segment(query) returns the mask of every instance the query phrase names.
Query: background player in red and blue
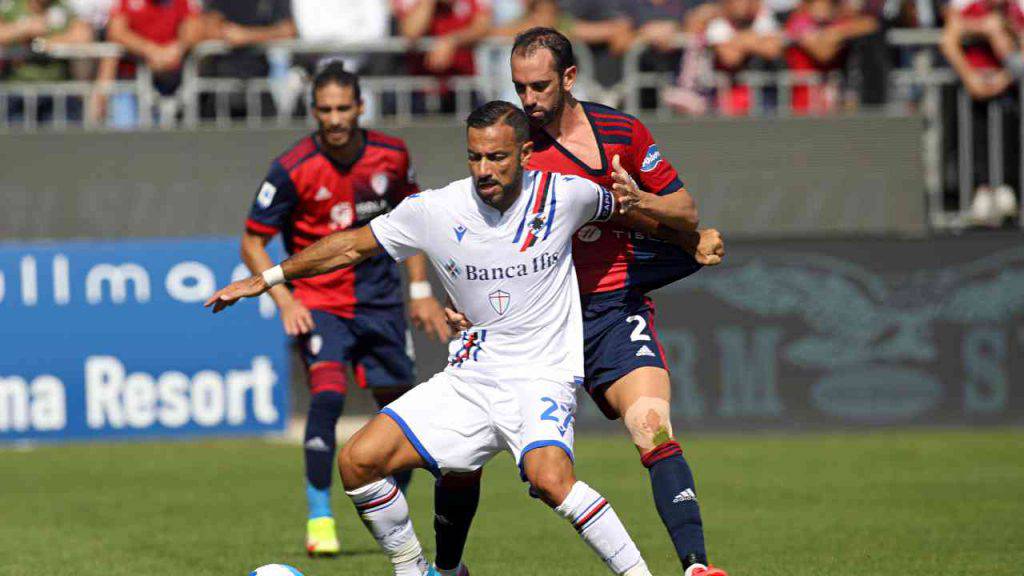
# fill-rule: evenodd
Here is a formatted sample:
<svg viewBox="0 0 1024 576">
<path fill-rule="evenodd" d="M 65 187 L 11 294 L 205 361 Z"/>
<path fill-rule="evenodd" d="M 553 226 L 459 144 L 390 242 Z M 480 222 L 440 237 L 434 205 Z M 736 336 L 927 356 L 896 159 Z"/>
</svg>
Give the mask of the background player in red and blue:
<svg viewBox="0 0 1024 576">
<path fill-rule="evenodd" d="M 723 248 L 717 231 L 698 231 L 697 207 L 670 163 L 663 158 L 650 132 L 638 119 L 609 107 L 575 100 L 571 92 L 578 74 L 570 41 L 551 28 L 534 28 L 517 36 L 511 55 L 512 78 L 524 109 L 531 119 L 534 150 L 528 168 L 581 176 L 610 189 L 614 184 L 612 162 L 619 162 L 644 191 L 627 226 L 622 220 L 585 226 L 577 232 L 572 250 L 584 306 L 585 386 L 608 419 L 622 419 L 650 475 L 656 508 L 668 529 L 686 576 L 725 576 L 725 572 L 708 564 L 693 474 L 673 433 L 669 410 L 671 387 L 666 359 L 654 325 L 654 304 L 646 293 L 693 273 L 702 265 L 720 263 Z M 473 512 L 473 487 L 461 488 L 455 481 L 439 484 L 437 507 L 448 520 L 457 519 L 458 525 L 438 528 L 437 568 L 441 574 L 465 572 L 458 564 L 462 541 Z M 660 241 L 657 237 L 672 237 L 676 242 Z"/>
<path fill-rule="evenodd" d="M 269 292 L 279 308 L 287 334 L 298 337 L 307 369 L 311 399 L 305 435 L 305 456 L 308 500 L 307 551 L 311 554 L 336 554 L 339 549 L 329 495 L 336 444 L 335 426 L 343 408 L 347 389 L 347 368 L 350 364 L 355 381 L 362 387 L 370 387 L 380 407 L 397 398 L 415 382 L 410 335 L 406 326 L 400 275 L 394 261 L 383 255 L 331 274 L 294 282 L 291 290 L 279 285 Z M 341 62 L 328 62 L 313 79 L 312 106 L 319 130 L 298 142 L 274 161 L 252 205 L 242 243 L 243 260 L 254 273 L 274 265 L 264 248 L 274 235 L 281 233 L 288 253 L 296 253 L 331 232 L 361 226 L 397 205 L 403 198 L 419 192 L 403 140 L 360 128 L 357 120 L 362 111 L 358 77 L 345 71 Z M 442 340 L 449 336 L 442 309 L 430 293 L 425 256 L 418 255 L 406 261 L 409 283 L 409 314 L 414 324 Z"/>
</svg>

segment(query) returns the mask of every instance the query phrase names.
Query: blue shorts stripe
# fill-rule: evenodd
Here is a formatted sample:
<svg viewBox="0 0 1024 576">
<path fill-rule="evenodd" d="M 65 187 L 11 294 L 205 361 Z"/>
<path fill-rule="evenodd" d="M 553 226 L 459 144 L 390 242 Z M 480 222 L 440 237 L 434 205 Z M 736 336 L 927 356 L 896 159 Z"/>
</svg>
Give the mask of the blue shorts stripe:
<svg viewBox="0 0 1024 576">
<path fill-rule="evenodd" d="M 562 449 L 568 456 L 573 463 L 574 461 L 574 455 L 569 447 L 563 442 L 556 440 L 542 440 L 540 441 L 531 442 L 523 449 L 520 455 L 518 465 L 520 472 L 521 479 L 526 482 L 525 472 L 523 468 L 523 462 L 527 453 L 538 448 L 550 446 L 556 446 Z"/>
<path fill-rule="evenodd" d="M 440 470 L 436 461 L 429 453 L 403 418 L 402 418 L 390 408 L 386 407 L 379 412 L 388 416 L 396 422 L 401 428 L 404 434 L 427 464 L 430 471 L 437 477 L 441 476 Z"/>
</svg>

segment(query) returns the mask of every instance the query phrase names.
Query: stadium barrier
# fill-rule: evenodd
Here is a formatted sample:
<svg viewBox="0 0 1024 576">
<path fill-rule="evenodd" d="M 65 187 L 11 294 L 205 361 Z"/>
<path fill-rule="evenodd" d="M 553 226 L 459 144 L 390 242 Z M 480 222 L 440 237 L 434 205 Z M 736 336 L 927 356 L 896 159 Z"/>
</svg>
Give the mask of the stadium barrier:
<svg viewBox="0 0 1024 576">
<path fill-rule="evenodd" d="M 200 305 L 216 287 L 249 274 L 238 258 L 238 238 L 0 243 L 0 341 L 5 346 L 0 358 L 0 442 L 77 440 L 265 433 L 284 430 L 289 413 L 289 360 L 273 303 L 266 299 L 241 303 L 232 314 L 214 317 Z"/>
<path fill-rule="evenodd" d="M 882 234 L 922 237 L 928 232 L 920 149 L 923 124 L 919 118 L 844 116 L 794 119 L 758 118 L 740 122 L 719 118 L 696 119 L 683 124 L 645 119 L 665 158 L 674 164 L 699 203 L 703 223 L 722 229 L 730 237 L 817 237 Z M 0 210 L 0 238 L 55 238 L 239 234 L 247 210 L 272 160 L 305 134 L 297 129 L 241 128 L 237 129 L 116 133 L 78 132 L 0 135 L 7 165 L 0 189 L 8 210 Z M 454 123 L 425 123 L 385 129 L 406 141 L 421 187 L 439 187 L 466 176 L 465 128 Z"/>
<path fill-rule="evenodd" d="M 208 41 L 198 45 L 184 62 L 182 88 L 174 98 L 160 98 L 154 91 L 148 69 L 139 65 L 137 78 L 97 87 L 85 81 L 38 84 L 7 84 L 0 86 L 0 129 L 34 130 L 49 127 L 63 131 L 79 122 L 87 128 L 103 127 L 100 122 L 75 120 L 69 112 L 97 90 L 136 99 L 129 125 L 137 128 L 184 126 L 194 128 L 207 121 L 223 127 L 239 120 L 250 127 L 310 124 L 305 91 L 291 64 L 294 58 L 323 54 L 341 58 L 394 57 L 429 48 L 431 39 L 415 41 L 394 38 L 368 43 L 283 41 L 250 48 L 267 55 L 271 71 L 269 77 L 245 79 L 209 77 L 202 63 L 228 52 L 225 43 Z M 890 71 L 890 100 L 883 113 L 901 116 L 924 115 L 926 127 L 922 142 L 930 225 L 937 229 L 959 229 L 971 224 L 967 216 L 976 182 L 972 138 L 977 129 L 970 98 L 951 69 L 937 65 L 939 30 L 888 30 L 887 41 L 898 50 L 905 65 Z M 404 126 L 422 114 L 435 114 L 443 110 L 441 94 L 451 91 L 454 113 L 463 118 L 477 101 L 497 97 L 515 101 L 505 64 L 509 41 L 495 38 L 476 47 L 477 76 L 443 79 L 427 76 L 366 75 L 364 79 L 369 123 L 385 119 Z M 750 107 L 744 114 L 752 116 L 789 116 L 792 87 L 821 85 L 838 102 L 842 91 L 836 76 L 784 71 L 746 71 L 730 76 L 707 68 L 687 80 L 693 92 L 706 95 L 726 93 L 735 84 L 750 87 Z M 999 99 L 989 102 L 986 115 L 989 185 L 1004 184 L 1013 170 L 1024 183 L 1024 162 L 1014 163 L 1003 142 L 1008 130 L 1024 136 L 1024 119 L 1013 127 L 1005 121 L 1008 105 L 1024 109 L 1024 90 L 1020 90 L 1021 102 L 1011 103 Z M 624 56 L 623 79 L 611 92 L 621 95 L 625 111 L 641 113 L 641 96 L 645 90 L 660 93 L 672 88 L 672 73 L 643 72 L 641 64 L 648 45 L 638 43 Z M 124 54 L 118 45 L 108 44 L 64 46 L 37 43 L 35 50 L 56 59 L 92 60 Z M 583 44 L 576 47 L 582 70 L 580 92 L 585 96 L 607 97 L 590 74 L 595 69 L 593 53 Z M 665 120 L 680 118 L 659 96 L 647 112 Z M 678 47 L 705 47 L 682 34 L 675 40 Z M 41 103 L 46 105 L 49 123 L 39 122 Z M 944 102 L 955 97 L 954 111 L 944 113 Z M 242 100 L 241 111 L 231 109 L 233 97 Z M 828 106 L 813 106 L 807 111 L 812 114 L 827 110 Z M 730 110 L 712 107 L 709 111 L 730 114 Z M 200 113 L 205 101 L 209 118 Z M 11 112 L 15 103 L 21 111 Z M 945 201 L 952 193 L 954 202 Z"/>
</svg>

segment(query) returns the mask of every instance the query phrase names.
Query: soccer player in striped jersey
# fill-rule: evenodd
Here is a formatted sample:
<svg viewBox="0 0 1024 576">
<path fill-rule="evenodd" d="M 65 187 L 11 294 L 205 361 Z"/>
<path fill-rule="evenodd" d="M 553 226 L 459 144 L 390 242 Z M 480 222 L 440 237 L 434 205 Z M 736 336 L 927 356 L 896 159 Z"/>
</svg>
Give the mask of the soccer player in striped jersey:
<svg viewBox="0 0 1024 576">
<path fill-rule="evenodd" d="M 400 276 L 395 262 L 383 255 L 331 274 L 292 282 L 291 287 L 275 286 L 269 293 L 278 306 L 286 332 L 299 338 L 311 395 L 304 441 L 308 512 L 306 545 L 309 555 L 334 555 L 340 550 L 329 495 L 336 446 L 335 426 L 344 406 L 349 365 L 357 385 L 371 389 L 379 406 L 389 403 L 414 384 L 411 338 L 406 327 Z M 322 68 L 313 79 L 312 106 L 319 130 L 299 141 L 274 161 L 252 204 L 242 241 L 243 260 L 254 273 L 273 265 L 264 247 L 278 233 L 282 234 L 288 252 L 295 255 L 331 232 L 363 226 L 374 217 L 388 212 L 408 196 L 419 192 L 403 140 L 359 127 L 358 120 L 362 108 L 358 78 L 335 60 Z M 406 260 L 409 282 L 409 314 L 414 324 L 443 340 L 449 335 L 441 307 L 431 294 L 424 255 L 415 255 Z M 403 487 L 408 481 L 408 474 L 398 479 Z"/>
<path fill-rule="evenodd" d="M 490 102 L 476 109 L 467 120 L 468 159 L 471 177 L 406 198 L 396 209 L 359 228 L 331 234 L 280 264 L 216 292 L 206 303 L 217 312 L 245 297 L 255 297 L 289 279 L 307 278 L 352 266 L 384 253 L 399 261 L 424 251 L 453 301 L 477 324 L 452 343 L 448 367 L 387 406 L 345 444 L 338 458 L 342 481 L 364 523 L 393 564 L 395 576 L 433 576 L 414 531 L 407 503 L 392 474 L 412 468 L 425 468 L 437 475 L 476 471 L 498 453 L 509 451 L 535 495 L 571 524 L 615 575 L 651 576 L 643 557 L 609 503 L 595 490 L 575 477 L 573 454 L 576 390 L 583 378 L 583 323 L 576 272 L 572 263 L 572 236 L 584 224 L 604 221 L 633 205 L 639 190 L 620 169 L 612 192 L 586 179 L 526 168 L 533 145 L 529 138 L 529 122 L 524 112 L 508 102 Z"/>
<path fill-rule="evenodd" d="M 693 273 L 700 265 L 717 264 L 723 253 L 717 231 L 698 231 L 697 207 L 671 164 L 663 157 L 649 130 L 636 118 L 606 106 L 576 100 L 571 92 L 578 76 L 571 44 L 565 36 L 551 28 L 533 28 L 517 36 L 511 55 L 512 78 L 524 109 L 531 119 L 534 150 L 528 167 L 582 177 L 607 187 L 613 186 L 613 161 L 616 157 L 642 190 L 627 227 L 622 220 L 587 224 L 574 235 L 574 258 L 582 296 L 584 324 L 585 387 L 607 418 L 622 420 L 650 476 L 655 506 L 671 537 L 686 576 L 725 576 L 725 572 L 708 564 L 702 524 L 693 474 L 674 435 L 670 418 L 670 381 L 665 355 L 654 326 L 655 305 L 646 293 Z M 447 522 L 435 522 L 437 538 L 437 567 L 444 576 L 468 574 L 460 559 L 479 493 L 478 478 L 442 478 L 435 495 L 435 511 Z M 667 235 L 681 237 L 688 248 L 656 239 Z M 449 310 L 454 325 L 465 328 L 464 319 Z"/>
</svg>

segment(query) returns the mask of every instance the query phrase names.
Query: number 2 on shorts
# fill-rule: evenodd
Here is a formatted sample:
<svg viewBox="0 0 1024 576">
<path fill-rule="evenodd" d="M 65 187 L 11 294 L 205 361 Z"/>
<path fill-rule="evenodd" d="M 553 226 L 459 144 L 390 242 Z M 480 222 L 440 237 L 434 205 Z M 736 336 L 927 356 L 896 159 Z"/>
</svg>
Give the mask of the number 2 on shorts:
<svg viewBox="0 0 1024 576">
<path fill-rule="evenodd" d="M 650 341 L 651 337 L 643 332 L 647 326 L 645 318 L 639 315 L 633 315 L 626 318 L 626 323 L 631 323 L 636 322 L 636 325 L 630 334 L 630 338 L 632 342 L 643 341 Z"/>
</svg>

